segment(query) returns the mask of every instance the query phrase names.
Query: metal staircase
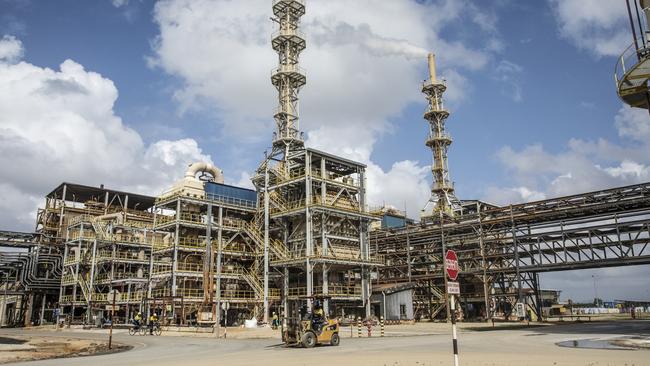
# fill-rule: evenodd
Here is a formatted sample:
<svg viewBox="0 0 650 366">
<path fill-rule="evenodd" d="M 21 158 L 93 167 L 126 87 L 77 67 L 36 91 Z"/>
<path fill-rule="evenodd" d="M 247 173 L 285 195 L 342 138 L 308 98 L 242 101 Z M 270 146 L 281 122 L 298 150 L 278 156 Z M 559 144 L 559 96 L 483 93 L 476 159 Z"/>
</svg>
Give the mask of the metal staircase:
<svg viewBox="0 0 650 366">
<path fill-rule="evenodd" d="M 430 286 L 425 282 L 419 282 L 414 297 L 414 303 L 416 306 L 415 313 L 426 314 L 429 319 L 435 319 L 446 307 L 446 301 L 444 292 L 433 284 Z"/>
<path fill-rule="evenodd" d="M 284 211 L 288 210 L 289 205 L 288 204 L 286 200 L 277 192 L 279 191 L 272 191 L 269 195 L 269 197 L 270 203 L 277 207 L 279 210 Z"/>
<path fill-rule="evenodd" d="M 257 276 L 251 271 L 243 267 L 240 267 L 241 272 L 242 274 L 242 278 L 252 287 L 255 292 L 257 296 L 262 297 L 264 292 L 263 289 L 263 284 L 259 281 L 258 276 Z"/>
<path fill-rule="evenodd" d="M 255 221 L 250 223 L 246 223 L 243 227 L 245 233 L 257 244 L 259 248 L 264 249 L 264 237 L 261 231 L 257 225 L 255 225 Z M 285 259 L 289 258 L 289 253 L 284 243 L 278 240 L 270 238 L 269 241 L 269 248 L 272 253 L 279 259 Z"/>
<path fill-rule="evenodd" d="M 96 238 L 100 240 L 110 240 L 111 235 L 108 231 L 109 227 L 107 223 L 102 220 L 98 220 L 97 218 L 93 218 L 91 221 L 94 231 L 95 229 Z"/>
<path fill-rule="evenodd" d="M 90 302 L 91 298 L 90 299 L 91 290 L 90 285 L 86 279 L 84 274 L 80 274 L 78 278 L 78 282 L 85 300 Z"/>
</svg>

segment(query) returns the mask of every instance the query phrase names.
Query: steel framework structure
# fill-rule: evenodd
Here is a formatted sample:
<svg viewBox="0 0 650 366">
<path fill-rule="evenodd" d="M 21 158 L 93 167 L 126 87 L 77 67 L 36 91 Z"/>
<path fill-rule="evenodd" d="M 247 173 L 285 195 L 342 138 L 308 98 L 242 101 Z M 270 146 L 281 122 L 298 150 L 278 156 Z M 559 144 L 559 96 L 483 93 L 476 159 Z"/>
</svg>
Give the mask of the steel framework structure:
<svg viewBox="0 0 650 366">
<path fill-rule="evenodd" d="M 257 202 L 206 194 L 202 198 L 171 191 L 171 194 L 159 197 L 156 201 L 154 228 L 157 234 L 161 236 L 159 242 L 154 244 L 154 259 L 152 276 L 153 298 L 168 298 L 173 315 L 181 319 L 181 323 L 185 325 L 187 314 L 197 313 L 197 322 L 214 323 L 220 322 L 223 308 L 238 310 L 247 316 L 259 314 L 264 291 L 260 278 L 263 255 L 263 244 L 262 235 L 258 228 L 259 220 Z M 278 289 L 269 288 L 268 297 L 273 300 L 279 299 Z"/>
<path fill-rule="evenodd" d="M 460 216 L 451 222 L 414 226 L 391 231 L 381 230 L 371 232 L 371 251 L 386 256 L 387 265 L 379 270 L 378 283 L 416 281 L 420 286 L 414 300 L 421 316 L 436 317 L 446 306 L 442 257 L 446 248 L 453 248 L 458 253 L 462 271 L 461 284 L 464 302 L 476 304 L 486 309 L 486 317 L 508 314 L 516 302 L 527 302 L 532 310 L 540 316 L 537 273 L 543 272 L 641 264 L 650 264 L 650 183 L 647 183 L 504 207 L 489 207 L 477 202 L 474 212 Z"/>
</svg>

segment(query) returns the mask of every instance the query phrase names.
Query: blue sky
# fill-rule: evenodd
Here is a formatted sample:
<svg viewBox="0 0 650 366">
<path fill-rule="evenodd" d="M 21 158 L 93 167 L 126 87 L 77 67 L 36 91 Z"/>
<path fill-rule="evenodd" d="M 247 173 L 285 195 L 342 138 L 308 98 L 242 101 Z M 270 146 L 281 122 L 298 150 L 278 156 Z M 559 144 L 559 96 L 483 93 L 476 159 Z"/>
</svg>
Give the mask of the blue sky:
<svg viewBox="0 0 650 366">
<path fill-rule="evenodd" d="M 348 156 L 369 164 L 370 201 L 406 207 L 414 217 L 429 195 L 431 153 L 424 145 L 427 127 L 422 115 L 425 105 L 418 83 L 426 77 L 426 52 L 432 50 L 438 55 L 440 72 L 448 81 L 447 104 L 452 113 L 446 124 L 454 139 L 449 156 L 451 174 L 461 199 L 480 199 L 506 204 L 650 180 L 647 115 L 624 108 L 616 96 L 613 75 L 617 54 L 631 41 L 625 21 L 624 2 L 561 0 L 525 2 L 510 0 L 472 1 L 330 1 L 310 0 L 303 24 L 309 42 L 300 65 L 307 70 L 308 82 L 301 94 L 302 124 L 309 145 Z M 76 99 L 54 98 L 30 100 L 31 91 L 4 92 L 5 119 L 0 137 L 18 139 L 15 147 L 7 147 L 0 165 L 4 168 L 25 161 L 23 178 L 3 175 L 0 184 L 8 212 L 0 217 L 2 227 L 31 230 L 34 211 L 44 193 L 63 180 L 107 185 L 156 195 L 182 174 L 184 164 L 194 160 L 211 160 L 224 170 L 229 183 L 245 184 L 270 143 L 275 92 L 268 77 L 276 59 L 270 47 L 270 0 L 228 2 L 220 0 L 138 0 L 56 1 L 0 0 L 0 33 L 4 80 L 25 78 L 48 85 L 48 78 L 72 80 L 88 93 Z M 76 138 L 87 138 L 88 146 L 72 147 Z M 589 297 L 588 292 L 575 290 L 576 296 Z M 23 102 L 34 108 L 17 108 Z M 635 273 L 649 273 L 644 266 Z M 68 69 L 60 67 L 68 59 Z"/>
<path fill-rule="evenodd" d="M 612 80 L 614 59 L 579 49 L 561 37 L 552 4 L 543 2 L 514 2 L 492 1 L 488 8 L 498 16 L 496 26 L 504 49 L 481 70 L 465 72 L 466 84 L 459 101 L 451 104 L 452 115 L 447 125 L 455 140 L 450 152 L 450 165 L 460 198 L 484 198 L 486 186 L 512 185 L 513 181 L 496 157 L 497 151 L 506 144 L 516 150 L 540 142 L 550 154 L 564 151 L 568 140 L 576 137 L 591 140 L 604 137 L 619 142 L 613 118 L 621 107 L 615 93 Z M 154 56 L 152 45 L 160 29 L 152 18 L 154 1 L 132 1 L 118 8 L 109 1 L 80 2 L 76 1 L 50 2 L 5 1 L 3 5 L 3 21 L 3 34 L 13 34 L 23 42 L 26 61 L 55 69 L 66 59 L 71 59 L 113 81 L 120 93 L 113 110 L 128 126 L 136 129 L 147 143 L 162 139 L 193 138 L 235 180 L 242 169 L 252 170 L 255 164 L 231 165 L 227 159 L 218 159 L 223 149 L 211 141 L 224 141 L 218 137 L 218 107 L 181 113 L 172 96 L 183 80 L 147 63 L 147 59 Z M 371 152 L 373 161 L 387 170 L 395 161 L 414 160 L 425 164 L 432 158 L 422 142 L 427 128 L 421 116 L 425 101 L 421 100 L 406 104 L 399 115 L 389 118 L 391 130 L 381 135 L 378 147 Z M 444 28 L 441 35 L 464 42 L 469 47 L 480 47 L 484 39 L 477 35 L 475 25 L 459 23 Z M 521 68 L 511 81 L 501 81 L 494 71 L 503 59 Z M 259 158 L 265 143 L 251 145 L 251 155 Z M 259 80 L 260 88 L 272 89 L 268 80 Z M 424 58 L 420 66 L 422 78 L 426 75 Z M 516 87 L 521 99 L 513 100 Z M 419 85 L 412 85 L 417 92 Z"/>
</svg>

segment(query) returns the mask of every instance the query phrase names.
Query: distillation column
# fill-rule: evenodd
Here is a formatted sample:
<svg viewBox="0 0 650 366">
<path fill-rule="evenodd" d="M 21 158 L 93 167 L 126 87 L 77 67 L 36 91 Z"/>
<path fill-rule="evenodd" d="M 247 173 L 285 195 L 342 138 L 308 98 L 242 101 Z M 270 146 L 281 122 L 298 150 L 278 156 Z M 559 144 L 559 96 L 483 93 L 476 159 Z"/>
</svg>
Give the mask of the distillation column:
<svg viewBox="0 0 650 366">
<path fill-rule="evenodd" d="M 432 172 L 433 178 L 433 184 L 430 198 L 422 212 L 421 219 L 427 222 L 438 220 L 443 216 L 453 217 L 460 208 L 460 204 L 454 193 L 454 187 L 449 174 L 447 153 L 452 140 L 445 130 L 445 122 L 449 115 L 443 104 L 443 97 L 446 87 L 444 80 L 437 80 L 436 75 L 435 57 L 432 53 L 428 55 L 429 78 L 423 84 L 422 91 L 425 95 L 429 105 L 423 116 L 429 124 L 429 134 L 425 144 L 432 150 L 433 158 Z"/>
<path fill-rule="evenodd" d="M 298 95 L 300 88 L 306 84 L 306 78 L 299 66 L 299 56 L 306 46 L 305 39 L 298 30 L 300 19 L 305 13 L 304 0 L 275 0 L 273 5 L 274 21 L 279 24 L 279 30 L 272 36 L 272 47 L 278 54 L 279 65 L 270 78 L 272 83 L 278 91 L 278 100 L 279 104 L 274 116 L 276 123 L 273 145 L 274 149 L 283 149 L 286 153 L 297 147 L 301 148 L 304 144 L 299 129 L 299 106 Z"/>
</svg>

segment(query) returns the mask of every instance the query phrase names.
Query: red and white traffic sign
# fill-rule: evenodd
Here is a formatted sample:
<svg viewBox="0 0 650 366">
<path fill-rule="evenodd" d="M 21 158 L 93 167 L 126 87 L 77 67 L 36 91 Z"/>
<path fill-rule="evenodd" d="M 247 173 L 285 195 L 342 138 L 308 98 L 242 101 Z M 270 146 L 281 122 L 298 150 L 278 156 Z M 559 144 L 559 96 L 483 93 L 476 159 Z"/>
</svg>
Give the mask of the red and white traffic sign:
<svg viewBox="0 0 650 366">
<path fill-rule="evenodd" d="M 445 265 L 446 271 L 448 278 L 452 281 L 456 280 L 460 271 L 458 262 L 458 258 L 455 251 L 451 250 L 447 250 L 445 257 Z"/>
</svg>

